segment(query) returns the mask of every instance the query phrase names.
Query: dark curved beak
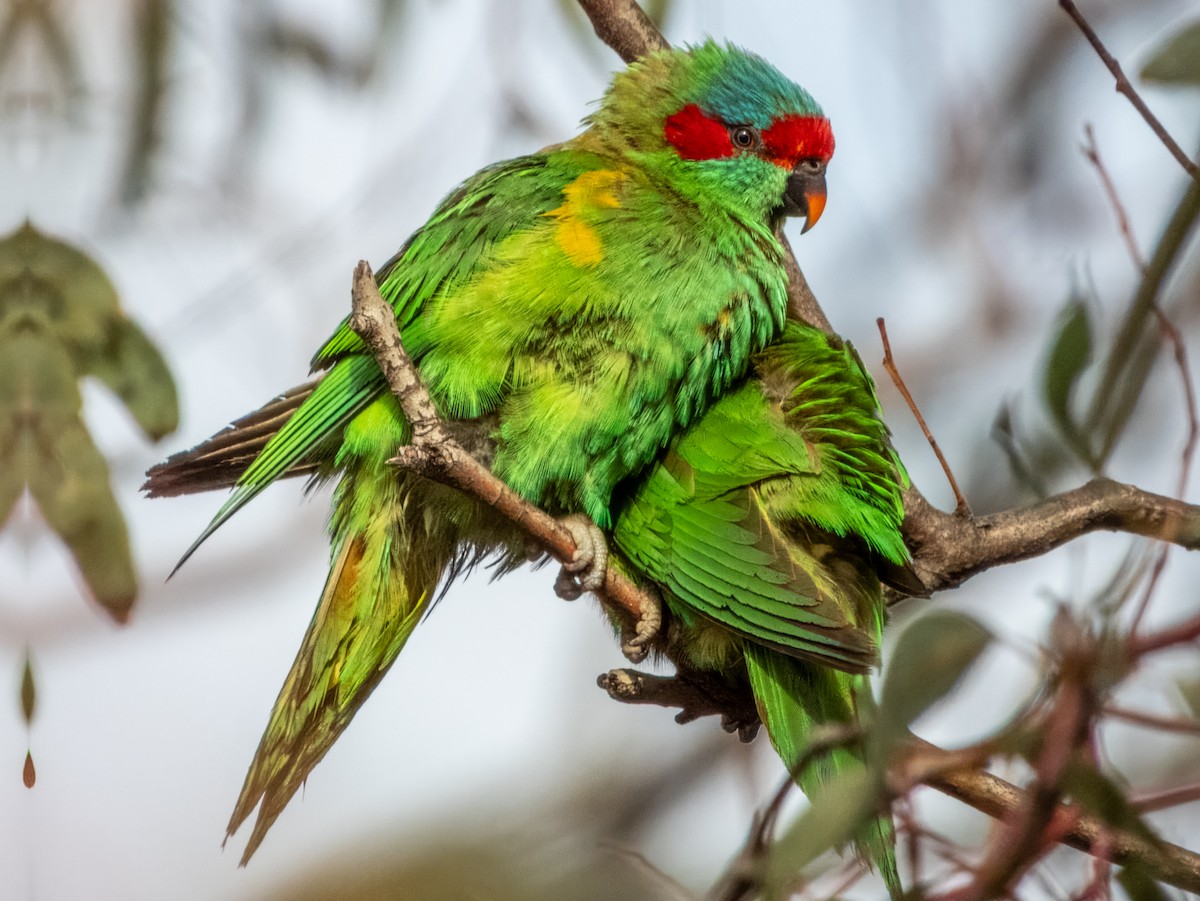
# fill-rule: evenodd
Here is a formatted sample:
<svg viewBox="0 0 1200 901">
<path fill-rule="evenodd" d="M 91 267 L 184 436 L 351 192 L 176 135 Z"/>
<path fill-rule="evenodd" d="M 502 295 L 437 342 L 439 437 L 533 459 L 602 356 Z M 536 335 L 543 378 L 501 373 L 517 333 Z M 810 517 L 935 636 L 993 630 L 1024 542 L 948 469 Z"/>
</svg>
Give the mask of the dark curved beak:
<svg viewBox="0 0 1200 901">
<path fill-rule="evenodd" d="M 784 214 L 790 216 L 805 216 L 806 222 L 802 232 L 806 232 L 814 226 L 821 216 L 826 204 L 826 183 L 824 170 L 816 171 L 806 168 L 802 169 L 798 168 L 789 175 L 785 191 L 783 207 Z"/>
</svg>

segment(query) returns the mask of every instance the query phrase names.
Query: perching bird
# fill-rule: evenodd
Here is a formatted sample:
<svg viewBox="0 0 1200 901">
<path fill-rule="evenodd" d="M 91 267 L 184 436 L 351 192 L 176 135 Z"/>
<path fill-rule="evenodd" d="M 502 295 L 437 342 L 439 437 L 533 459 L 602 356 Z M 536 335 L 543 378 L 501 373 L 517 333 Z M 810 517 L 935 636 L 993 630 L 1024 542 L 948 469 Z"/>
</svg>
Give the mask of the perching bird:
<svg viewBox="0 0 1200 901">
<path fill-rule="evenodd" d="M 837 749 L 796 771 L 815 725 L 855 723 L 871 696 L 864 673 L 875 663 L 884 620 L 881 578 L 911 594 L 923 594 L 901 535 L 903 472 L 879 415 L 872 381 L 851 346 L 815 328 L 789 321 L 780 339 L 756 356 L 753 376 L 715 403 L 700 420 L 678 437 L 617 514 L 613 541 L 634 575 L 657 584 L 676 623 L 669 634 L 670 654 L 681 668 L 725 674 L 733 683 L 748 681 L 772 744 L 807 794 L 845 768 L 862 765 L 861 750 Z M 857 839 L 863 855 L 877 864 L 894 897 L 900 894 L 890 818 L 883 816 Z"/>
<path fill-rule="evenodd" d="M 556 514 L 584 514 L 601 527 L 610 526 L 613 489 L 648 465 L 669 441 L 745 373 L 752 355 L 780 333 L 787 304 L 783 249 L 772 231 L 783 215 L 804 215 L 811 227 L 825 206 L 824 170 L 834 148 L 829 123 L 809 94 L 756 55 L 710 41 L 693 48 L 652 53 L 618 74 L 582 133 L 561 145 L 485 168 L 453 191 L 380 273 L 380 291 L 394 308 L 404 343 L 445 419 L 488 426 L 486 458 L 496 474 L 527 499 Z M 409 437 L 408 427 L 371 354 L 345 322 L 313 359 L 321 379 L 283 396 L 200 445 L 151 470 L 147 488 L 152 497 L 233 486 L 233 493 L 187 554 L 254 496 L 281 476 L 304 473 L 337 480 L 331 518 L 332 566 L 316 612 L 271 716 L 229 825 L 231 834 L 262 801 L 243 862 L 385 673 L 442 585 L 487 554 L 500 551 L 511 566 L 523 558 L 524 540 L 486 508 L 450 489 L 398 471 L 386 462 Z"/>
</svg>

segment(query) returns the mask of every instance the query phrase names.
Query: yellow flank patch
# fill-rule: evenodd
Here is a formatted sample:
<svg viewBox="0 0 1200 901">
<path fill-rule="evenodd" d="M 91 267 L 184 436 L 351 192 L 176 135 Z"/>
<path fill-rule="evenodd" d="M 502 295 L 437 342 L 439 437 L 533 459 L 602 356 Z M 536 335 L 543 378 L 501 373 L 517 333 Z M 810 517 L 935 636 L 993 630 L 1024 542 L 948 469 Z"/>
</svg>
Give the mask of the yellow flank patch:
<svg viewBox="0 0 1200 901">
<path fill-rule="evenodd" d="M 603 260 L 603 249 L 599 237 L 591 226 L 577 218 L 564 218 L 559 223 L 555 232 L 555 240 L 572 264 L 580 268 L 596 265 Z"/>
<path fill-rule="evenodd" d="M 624 179 L 624 175 L 612 170 L 598 170 L 583 173 L 564 189 L 564 204 L 546 214 L 558 220 L 555 235 L 556 242 L 572 264 L 581 268 L 596 265 L 603 259 L 603 249 L 601 240 L 595 230 L 584 218 L 587 211 L 602 208 L 618 208 L 620 204 L 615 192 L 616 185 Z"/>
</svg>

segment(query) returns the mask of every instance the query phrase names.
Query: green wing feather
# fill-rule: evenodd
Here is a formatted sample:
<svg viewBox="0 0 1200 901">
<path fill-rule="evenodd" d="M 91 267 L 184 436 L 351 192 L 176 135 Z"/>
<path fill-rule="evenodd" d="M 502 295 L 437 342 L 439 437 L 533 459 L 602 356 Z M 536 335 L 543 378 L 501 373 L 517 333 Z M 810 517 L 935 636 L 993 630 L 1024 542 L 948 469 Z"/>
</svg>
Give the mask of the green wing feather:
<svg viewBox="0 0 1200 901">
<path fill-rule="evenodd" d="M 272 483 L 290 470 L 306 461 L 310 453 L 367 406 L 378 396 L 385 384 L 375 361 L 368 356 L 356 356 L 343 361 L 318 382 L 309 396 L 265 446 L 241 476 L 230 495 L 207 526 L 178 561 L 173 572 L 178 570 L 209 536 L 246 504 Z"/>
<path fill-rule="evenodd" d="M 230 835 L 258 808 L 258 814 L 241 860 L 245 865 L 273 823 L 384 676 L 434 598 L 439 579 L 457 557 L 460 534 L 450 519 L 425 516 L 426 493 L 415 477 L 396 473 L 385 462 L 391 452 L 374 446 L 379 435 L 395 438 L 406 428 L 390 396 L 381 397 L 350 428 L 340 456 L 347 473 L 335 492 L 333 526 L 335 552 L 328 579 L 306 634 L 277 699 L 226 830 Z"/>
<path fill-rule="evenodd" d="M 545 154 L 520 157 L 481 170 L 444 199 L 430 219 L 378 273 L 380 292 L 394 309 L 402 331 L 431 297 L 465 284 L 493 262 L 495 248 L 516 231 L 533 226 L 539 218 L 561 201 L 563 187 L 590 158 L 578 154 L 557 159 L 551 167 Z M 309 461 L 314 452 L 328 448 L 330 439 L 386 390 L 385 380 L 357 334 L 350 328 L 348 316 L 313 359 L 313 370 L 330 369 L 307 398 L 265 446 L 238 480 L 233 492 L 175 566 L 176 570 L 225 522 L 275 480 Z"/>
<path fill-rule="evenodd" d="M 908 558 L 900 533 L 902 477 L 878 414 L 872 385 L 851 347 L 814 329 L 792 322 L 780 340 L 758 356 L 756 377 L 719 401 L 697 425 L 681 436 L 623 509 L 615 530 L 615 543 L 644 574 L 667 589 L 668 600 L 766 646 L 847 672 L 864 672 L 876 656 L 875 629 L 863 619 L 878 615 L 850 602 L 826 560 L 844 542 L 861 545 L 864 554 L 902 565 Z"/>
<path fill-rule="evenodd" d="M 562 188 L 596 159 L 588 154 L 538 154 L 515 158 L 482 169 L 448 195 L 427 221 L 376 274 L 381 294 L 393 307 L 402 333 L 428 301 L 438 294 L 450 294 L 493 264 L 495 247 L 514 233 L 534 227 L 536 221 L 562 202 Z M 324 369 L 343 357 L 367 352 L 360 337 L 350 328 L 348 316 L 312 359 L 312 370 Z"/>
<path fill-rule="evenodd" d="M 909 558 L 901 536 L 903 473 L 878 414 L 873 385 L 854 350 L 838 339 L 798 323 L 788 323 L 780 340 L 758 355 L 754 377 L 713 406 L 696 425 L 679 437 L 621 510 L 615 529 L 615 543 L 640 574 L 656 582 L 680 624 L 682 661 L 698 668 L 725 670 L 735 679 L 742 666 L 772 743 L 806 793 L 850 768 L 863 766 L 860 748 L 838 748 L 795 771 L 817 723 L 853 723 L 870 697 L 864 673 L 874 664 L 883 624 L 880 572 L 903 571 Z M 886 814 L 870 822 L 856 839 L 861 854 L 876 864 L 893 898 L 903 894 L 896 867 L 892 821 Z M 708 623 L 734 634 L 715 642 Z"/>
</svg>

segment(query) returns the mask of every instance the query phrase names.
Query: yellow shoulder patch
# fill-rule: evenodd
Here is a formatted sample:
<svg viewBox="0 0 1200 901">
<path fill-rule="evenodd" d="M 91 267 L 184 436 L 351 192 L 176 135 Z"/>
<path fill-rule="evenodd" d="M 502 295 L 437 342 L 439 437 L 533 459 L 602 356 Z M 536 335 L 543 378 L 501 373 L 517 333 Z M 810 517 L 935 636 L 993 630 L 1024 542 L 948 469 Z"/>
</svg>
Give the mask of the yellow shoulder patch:
<svg viewBox="0 0 1200 901">
<path fill-rule="evenodd" d="M 603 260 L 603 249 L 601 241 L 594 228 L 582 218 L 589 209 L 606 208 L 618 208 L 620 204 L 615 192 L 616 187 L 626 176 L 612 170 L 596 170 L 583 173 L 563 189 L 564 204 L 546 214 L 558 220 L 555 235 L 556 242 L 573 265 L 581 268 L 596 265 Z"/>
</svg>

